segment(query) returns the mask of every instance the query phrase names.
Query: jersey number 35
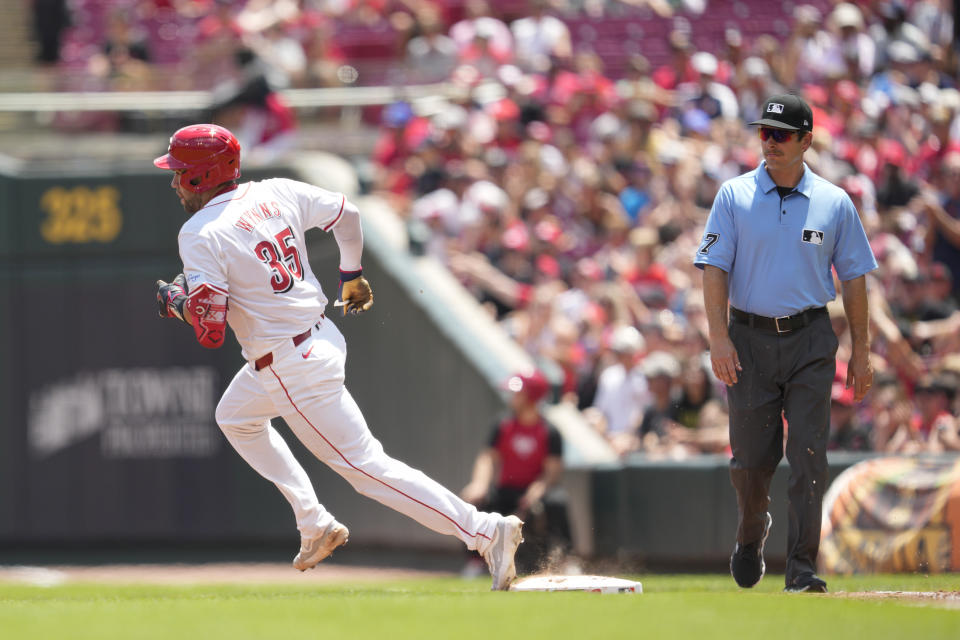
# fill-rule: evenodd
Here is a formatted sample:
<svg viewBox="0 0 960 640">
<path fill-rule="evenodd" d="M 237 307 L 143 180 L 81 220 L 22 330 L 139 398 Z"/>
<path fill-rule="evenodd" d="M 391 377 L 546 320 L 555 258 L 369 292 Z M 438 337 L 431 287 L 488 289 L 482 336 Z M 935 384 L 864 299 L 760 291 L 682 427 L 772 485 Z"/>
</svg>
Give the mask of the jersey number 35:
<svg viewBox="0 0 960 640">
<path fill-rule="evenodd" d="M 283 293 L 289 291 L 297 280 L 303 280 L 303 272 L 302 263 L 295 242 L 292 230 L 288 227 L 275 235 L 275 242 L 267 240 L 260 242 L 254 249 L 256 256 L 270 267 L 272 274 L 270 283 L 274 293 Z"/>
</svg>

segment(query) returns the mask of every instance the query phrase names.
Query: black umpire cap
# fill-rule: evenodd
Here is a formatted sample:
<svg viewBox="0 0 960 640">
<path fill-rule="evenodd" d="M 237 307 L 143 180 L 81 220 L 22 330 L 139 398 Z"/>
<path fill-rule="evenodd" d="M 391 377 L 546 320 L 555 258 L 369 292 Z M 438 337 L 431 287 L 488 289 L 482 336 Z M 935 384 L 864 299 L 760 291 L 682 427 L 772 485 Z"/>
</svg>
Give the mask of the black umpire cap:
<svg viewBox="0 0 960 640">
<path fill-rule="evenodd" d="M 802 98 L 793 94 L 784 94 L 771 97 L 763 104 L 762 119 L 749 123 L 751 125 L 765 126 L 794 131 L 812 131 L 813 119 L 811 108 Z"/>
</svg>

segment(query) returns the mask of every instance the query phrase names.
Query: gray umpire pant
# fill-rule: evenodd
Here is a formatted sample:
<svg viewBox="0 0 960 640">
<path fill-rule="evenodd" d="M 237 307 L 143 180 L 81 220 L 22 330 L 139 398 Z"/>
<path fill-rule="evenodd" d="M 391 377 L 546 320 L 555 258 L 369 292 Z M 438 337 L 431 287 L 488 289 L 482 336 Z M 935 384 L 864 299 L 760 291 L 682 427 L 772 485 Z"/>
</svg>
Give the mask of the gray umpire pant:
<svg viewBox="0 0 960 640">
<path fill-rule="evenodd" d="M 826 449 L 829 432 L 830 400 L 838 341 L 827 314 L 823 312 L 805 327 L 783 334 L 734 322 L 730 324 L 730 337 L 737 351 L 742 368 L 737 383 L 727 389 L 730 412 L 731 478 L 738 500 L 738 542 L 745 544 L 759 540 L 762 535 L 769 503 L 769 487 L 776 467 L 783 455 L 783 415 L 788 425 L 786 453 L 791 470 L 788 488 L 789 514 L 788 522 L 786 584 L 802 573 L 815 572 L 820 539 L 822 500 L 828 478 Z"/>
</svg>

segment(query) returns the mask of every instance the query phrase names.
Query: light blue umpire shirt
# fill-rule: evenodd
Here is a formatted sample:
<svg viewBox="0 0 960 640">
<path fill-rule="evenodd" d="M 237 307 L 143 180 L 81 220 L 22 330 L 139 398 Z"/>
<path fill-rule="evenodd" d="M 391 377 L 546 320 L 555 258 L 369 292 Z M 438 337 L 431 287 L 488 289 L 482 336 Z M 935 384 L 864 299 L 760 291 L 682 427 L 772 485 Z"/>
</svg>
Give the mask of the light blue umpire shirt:
<svg viewBox="0 0 960 640">
<path fill-rule="evenodd" d="M 804 162 L 804 174 L 793 192 L 782 198 L 762 161 L 759 168 L 723 182 L 714 201 L 694 263 L 700 269 L 712 264 L 728 273 L 730 305 L 740 310 L 768 317 L 790 316 L 810 308 L 822 307 L 836 297 L 831 265 L 841 281 L 852 280 L 873 270 L 878 266 L 855 207 L 845 191 L 812 172 Z"/>
</svg>

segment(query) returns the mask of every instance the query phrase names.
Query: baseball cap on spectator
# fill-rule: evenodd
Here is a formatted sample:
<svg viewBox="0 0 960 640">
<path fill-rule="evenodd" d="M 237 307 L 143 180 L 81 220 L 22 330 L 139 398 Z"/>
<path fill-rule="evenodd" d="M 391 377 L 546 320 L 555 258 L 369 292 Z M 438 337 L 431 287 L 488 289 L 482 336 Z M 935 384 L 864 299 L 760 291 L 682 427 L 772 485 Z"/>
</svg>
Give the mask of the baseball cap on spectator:
<svg viewBox="0 0 960 640">
<path fill-rule="evenodd" d="M 755 56 L 750 56 L 744 60 L 743 67 L 747 77 L 754 78 L 770 76 L 770 71 L 768 63 L 762 58 Z"/>
<path fill-rule="evenodd" d="M 523 198 L 523 207 L 530 210 L 537 209 L 547 205 L 549 202 L 549 196 L 546 191 L 538 187 L 536 187 L 526 192 Z"/>
<path fill-rule="evenodd" d="M 692 56 L 690 62 L 694 70 L 703 75 L 708 75 L 712 76 L 716 74 L 718 67 L 718 61 L 714 55 L 705 51 L 700 51 Z"/>
<path fill-rule="evenodd" d="M 512 100 L 508 98 L 503 98 L 490 104 L 488 110 L 491 116 L 497 121 L 514 120 L 518 118 L 520 114 L 520 110 L 517 104 Z"/>
<path fill-rule="evenodd" d="M 645 340 L 638 330 L 632 326 L 621 326 L 614 331 L 610 340 L 610 349 L 618 354 L 631 355 L 635 354 L 643 349 L 645 345 Z"/>
<path fill-rule="evenodd" d="M 622 129 L 622 124 L 619 118 L 614 114 L 610 112 L 605 112 L 593 120 L 589 127 L 590 134 L 594 139 L 602 141 L 613 139 Z"/>
<path fill-rule="evenodd" d="M 686 152 L 682 142 L 675 140 L 665 140 L 660 146 L 657 156 L 660 163 L 664 165 L 676 165 L 684 156 Z"/>
<path fill-rule="evenodd" d="M 582 79 L 578 74 L 568 71 L 561 71 L 556 75 L 551 88 L 551 102 L 557 104 L 563 104 L 570 100 L 578 93 L 585 90 Z"/>
<path fill-rule="evenodd" d="M 576 272 L 585 278 L 592 281 L 601 281 L 604 277 L 604 271 L 597 261 L 592 258 L 585 257 L 578 260 L 576 264 Z"/>
<path fill-rule="evenodd" d="M 492 116 L 486 111 L 474 111 L 469 116 L 467 129 L 470 137 L 479 144 L 486 144 L 492 141 L 496 134 L 496 123 Z"/>
<path fill-rule="evenodd" d="M 447 103 L 431 118 L 432 123 L 437 129 L 447 131 L 451 130 L 458 131 L 463 129 L 467 123 L 469 115 L 467 111 L 462 106 L 450 103 Z"/>
<path fill-rule="evenodd" d="M 535 225 L 534 230 L 535 235 L 541 240 L 554 245 L 563 234 L 563 229 L 558 225 L 556 221 L 552 219 L 545 219 L 540 221 Z"/>
<path fill-rule="evenodd" d="M 794 8 L 793 15 L 795 21 L 802 24 L 815 24 L 819 25 L 822 21 L 822 12 L 816 7 L 809 4 L 802 4 L 804 5 L 799 5 Z"/>
<path fill-rule="evenodd" d="M 895 40 L 887 46 L 887 54 L 892 63 L 909 64 L 919 62 L 921 58 L 920 54 L 914 46 L 902 40 Z"/>
<path fill-rule="evenodd" d="M 940 88 L 930 82 L 922 82 L 916 91 L 920 94 L 920 99 L 924 104 L 930 108 L 930 119 L 942 122 L 947 122 L 953 114 L 940 97 Z"/>
<path fill-rule="evenodd" d="M 471 185 L 467 193 L 471 202 L 473 202 L 482 213 L 499 214 L 506 208 L 509 203 L 509 196 L 499 187 L 495 184 L 486 180 L 481 180 Z"/>
<path fill-rule="evenodd" d="M 540 102 L 545 102 L 548 96 L 550 85 L 548 79 L 542 74 L 527 74 L 520 79 L 513 88 L 520 96 L 528 96 Z"/>
<path fill-rule="evenodd" d="M 882 163 L 890 164 L 898 167 L 902 167 L 906 159 L 906 151 L 900 142 L 886 138 L 880 140 L 877 146 L 877 151 Z"/>
<path fill-rule="evenodd" d="M 535 260 L 535 265 L 538 271 L 543 274 L 552 278 L 559 278 L 561 274 L 561 269 L 557 259 L 548 254 L 539 254 Z"/>
<path fill-rule="evenodd" d="M 900 106 L 906 106 L 911 108 L 915 108 L 921 106 L 921 97 L 918 91 L 909 85 L 901 84 L 894 84 L 890 90 L 891 93 L 890 98 L 893 104 Z"/>
<path fill-rule="evenodd" d="M 830 16 L 829 21 L 835 28 L 840 29 L 849 27 L 859 30 L 864 27 L 863 16 L 861 10 L 854 4 L 847 2 L 842 2 L 835 6 Z"/>
<path fill-rule="evenodd" d="M 530 241 L 529 232 L 525 224 L 520 221 L 515 221 L 504 231 L 501 238 L 501 242 L 504 248 L 519 251 L 523 251 L 527 249 Z"/>
<path fill-rule="evenodd" d="M 939 87 L 931 82 L 926 81 L 921 83 L 917 88 L 920 98 L 924 105 L 932 106 L 941 104 L 941 93 Z"/>
<path fill-rule="evenodd" d="M 504 386 L 508 390 L 515 393 L 522 393 L 529 399 L 534 402 L 538 402 L 544 398 L 548 393 L 550 389 L 550 385 L 545 376 L 537 370 L 524 374 L 518 374 L 510 377 L 506 382 Z"/>
<path fill-rule="evenodd" d="M 525 75 L 521 69 L 515 65 L 511 64 L 504 64 L 499 67 L 496 73 L 497 77 L 504 86 L 509 87 L 515 87 L 525 79 Z M 484 22 L 484 25 L 489 24 Z M 479 24 L 478 31 L 479 33 Z"/>
<path fill-rule="evenodd" d="M 681 369 L 680 364 L 676 357 L 665 351 L 654 351 L 645 356 L 641 364 L 641 371 L 646 378 L 654 378 L 663 376 L 673 378 L 680 376 Z"/>
<path fill-rule="evenodd" d="M 483 156 L 483 160 L 487 167 L 491 169 L 501 169 L 506 167 L 508 163 L 508 158 L 506 152 L 499 147 L 491 147 L 484 152 Z"/>
<path fill-rule="evenodd" d="M 657 245 L 659 241 L 659 237 L 656 229 L 649 227 L 640 226 L 632 229 L 629 235 L 629 240 L 632 246 L 636 248 L 640 248 L 653 247 Z"/>
<path fill-rule="evenodd" d="M 834 90 L 839 97 L 846 102 L 855 103 L 860 99 L 860 91 L 858 86 L 854 82 L 845 79 L 838 82 L 835 86 Z"/>
<path fill-rule="evenodd" d="M 960 90 L 953 87 L 940 88 L 940 102 L 944 106 L 953 111 L 960 111 Z"/>
<path fill-rule="evenodd" d="M 411 217 L 416 220 L 429 221 L 441 220 L 451 212 L 456 210 L 458 203 L 456 195 L 448 189 L 436 189 L 414 201 L 411 206 Z M 448 177 L 445 171 L 439 169 L 431 179 L 431 181 L 442 181 Z"/>
<path fill-rule="evenodd" d="M 751 125 L 772 127 L 794 131 L 811 131 L 813 127 L 813 116 L 809 105 L 799 96 L 792 94 L 782 94 L 771 97 L 764 103 L 762 111 L 764 118 L 748 123 Z"/>
</svg>

